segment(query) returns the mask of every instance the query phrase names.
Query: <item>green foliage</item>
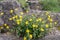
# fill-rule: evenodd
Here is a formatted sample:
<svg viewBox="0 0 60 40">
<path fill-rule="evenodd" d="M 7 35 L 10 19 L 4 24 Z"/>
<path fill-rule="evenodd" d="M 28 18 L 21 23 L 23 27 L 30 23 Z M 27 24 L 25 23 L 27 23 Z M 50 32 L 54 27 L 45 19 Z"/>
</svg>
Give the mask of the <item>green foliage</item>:
<svg viewBox="0 0 60 40">
<path fill-rule="evenodd" d="M 43 4 L 43 10 L 48 10 L 58 12 L 60 11 L 60 7 L 59 9 L 60 5 L 60 1 L 58 0 L 40 0 L 40 3 Z"/>
<path fill-rule="evenodd" d="M 42 38 L 43 37 L 49 32 L 50 28 L 52 28 L 54 23 L 53 22 L 53 21 L 48 12 L 47 11 L 45 15 L 45 13 L 41 15 L 38 17 L 37 17 L 34 15 L 33 14 L 31 15 L 20 16 L 19 18 L 15 19 L 15 21 L 17 24 L 13 29 L 13 31 L 16 31 L 17 36 L 20 37 L 20 36 L 24 37 L 24 40 L 27 40 L 25 39 L 30 40 L 38 38 Z"/>
</svg>

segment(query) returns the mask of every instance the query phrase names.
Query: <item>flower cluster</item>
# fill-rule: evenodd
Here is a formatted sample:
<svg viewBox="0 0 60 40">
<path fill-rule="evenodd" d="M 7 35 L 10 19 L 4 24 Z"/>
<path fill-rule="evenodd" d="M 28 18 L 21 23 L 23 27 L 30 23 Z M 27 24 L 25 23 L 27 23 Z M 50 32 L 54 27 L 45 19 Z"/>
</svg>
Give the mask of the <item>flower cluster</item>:
<svg viewBox="0 0 60 40">
<path fill-rule="evenodd" d="M 9 28 L 9 25 L 5 24 L 2 25 L 4 26 L 0 26 L 0 29 L 5 29 L 9 30 L 10 26 Z"/>
<path fill-rule="evenodd" d="M 17 24 L 16 27 L 17 28 L 12 28 L 16 30 L 16 33 L 19 37 L 22 36 L 24 40 L 29 40 L 39 38 L 45 36 L 45 33 L 46 35 L 49 31 L 51 27 L 52 28 L 54 24 L 57 24 L 57 22 L 54 22 L 53 24 L 53 20 L 47 11 L 45 14 L 44 12 L 43 16 L 37 17 L 36 16 L 32 14 L 33 15 L 27 15 L 23 16 L 24 13 L 22 12 L 19 13 L 23 15 L 18 16 L 20 17 L 14 20 Z"/>
<path fill-rule="evenodd" d="M 14 16 L 9 18 L 8 20 L 10 21 L 14 20 L 13 21 L 17 24 L 13 26 L 15 27 L 11 29 L 14 31 L 15 31 L 18 36 L 22 36 L 24 40 L 29 40 L 43 37 L 44 36 L 49 32 L 50 28 L 52 28 L 54 24 L 57 24 L 57 22 L 54 22 L 53 24 L 53 19 L 52 18 L 49 14 L 48 12 L 44 13 L 41 13 L 44 15 L 41 15 L 38 17 L 35 16 L 35 14 L 29 15 L 24 15 L 23 16 L 24 12 L 20 12 L 20 16 L 16 15 L 14 15 Z M 2 25 L 4 26 L 0 26 L 0 29 L 5 29 L 3 28 L 9 29 L 11 27 L 7 26 L 9 25 L 5 23 L 5 24 Z M 17 7 L 16 9 L 12 10 L 9 11 L 11 15 L 12 14 L 14 13 L 14 10 L 17 11 L 18 9 Z M 4 12 L 1 12 L 0 14 L 1 16 L 4 15 Z M 27 9 L 26 13 L 30 12 L 28 11 Z"/>
<path fill-rule="evenodd" d="M 2 19 L 4 23 L 0 25 L 0 29 L 2 29 L 5 31 L 8 30 L 12 27 L 9 27 L 13 25 L 13 23 L 12 19 L 13 20 L 18 18 L 18 15 L 14 15 L 14 11 L 17 11 L 19 9 L 17 8 L 13 9 L 15 10 L 11 9 L 9 10 L 7 14 L 5 11 L 0 11 L 0 18 Z M 12 24 L 10 25 L 9 26 L 9 22 L 11 22 L 12 21 Z M 4 19 L 5 20 L 3 20 L 3 19 Z M 5 30 L 5 29 L 6 29 L 7 30 Z M 1 31 L 2 30 L 0 30 L 0 31 Z"/>
</svg>

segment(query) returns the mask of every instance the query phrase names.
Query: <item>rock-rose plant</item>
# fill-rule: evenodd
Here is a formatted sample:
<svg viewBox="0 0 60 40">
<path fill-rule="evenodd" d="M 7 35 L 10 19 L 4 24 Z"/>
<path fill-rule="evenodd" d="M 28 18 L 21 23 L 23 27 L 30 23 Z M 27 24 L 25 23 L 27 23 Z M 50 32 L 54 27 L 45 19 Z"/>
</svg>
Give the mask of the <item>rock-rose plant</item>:
<svg viewBox="0 0 60 40">
<path fill-rule="evenodd" d="M 54 22 L 53 24 L 53 19 L 51 17 L 48 12 L 44 13 L 38 17 L 37 18 L 34 14 L 30 15 L 27 15 L 23 16 L 24 13 L 22 12 L 19 13 L 22 14 L 18 17 L 16 17 L 18 18 L 13 20 L 15 21 L 17 25 L 13 28 L 13 31 L 15 31 L 17 36 L 20 37 L 24 38 L 22 39 L 25 40 L 30 40 L 34 39 L 41 38 L 46 35 L 53 26 Z"/>
</svg>

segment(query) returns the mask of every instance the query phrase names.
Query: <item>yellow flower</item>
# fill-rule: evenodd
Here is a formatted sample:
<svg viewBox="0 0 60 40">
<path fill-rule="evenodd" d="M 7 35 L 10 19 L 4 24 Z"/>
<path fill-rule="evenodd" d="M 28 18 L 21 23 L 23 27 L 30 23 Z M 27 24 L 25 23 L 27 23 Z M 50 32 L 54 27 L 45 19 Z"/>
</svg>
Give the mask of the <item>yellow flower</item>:
<svg viewBox="0 0 60 40">
<path fill-rule="evenodd" d="M 18 19 L 15 21 L 20 22 L 20 20 Z"/>
<path fill-rule="evenodd" d="M 27 29 L 26 32 L 29 33 L 30 31 L 31 30 Z"/>
<path fill-rule="evenodd" d="M 40 20 L 36 19 L 37 22 Z"/>
<path fill-rule="evenodd" d="M 7 24 L 4 24 L 4 26 L 7 26 Z"/>
<path fill-rule="evenodd" d="M 50 19 L 50 23 L 51 22 L 54 20 Z"/>
<path fill-rule="evenodd" d="M 46 10 L 46 15 L 48 15 L 49 14 Z"/>
<path fill-rule="evenodd" d="M 44 31 L 44 29 L 42 28 L 39 30 Z"/>
<path fill-rule="evenodd" d="M 18 26 L 20 23 L 21 22 L 17 22 Z"/>
<path fill-rule="evenodd" d="M 41 23 L 42 19 L 43 18 L 39 18 L 35 20 L 38 22 L 39 20 Z"/>
<path fill-rule="evenodd" d="M 31 33 L 29 36 L 31 40 L 33 36 L 32 35 Z"/>
<path fill-rule="evenodd" d="M 9 20 L 14 20 L 11 18 L 9 18 Z"/>
<path fill-rule="evenodd" d="M 32 21 L 32 19 L 28 20 L 31 21 Z"/>
<path fill-rule="evenodd" d="M 14 19 L 15 19 L 15 15 L 14 17 L 11 18 Z"/>
<path fill-rule="evenodd" d="M 48 19 L 49 20 L 50 20 L 49 16 Z"/>
<path fill-rule="evenodd" d="M 14 11 L 15 10 L 10 10 L 10 13 L 13 13 Z"/>
<path fill-rule="evenodd" d="M 2 11 L 0 15 L 3 15 L 4 13 Z"/>
<path fill-rule="evenodd" d="M 22 19 L 19 20 L 22 21 Z"/>
<path fill-rule="evenodd" d="M 54 24 L 57 24 L 57 22 L 54 22 Z"/>
<path fill-rule="evenodd" d="M 46 28 L 50 27 L 48 26 L 50 25 L 46 24 Z"/>
<path fill-rule="evenodd" d="M 29 23 L 30 22 L 26 21 L 25 24 L 28 25 Z"/>
<path fill-rule="evenodd" d="M 25 13 L 21 12 L 19 13 L 22 15 Z"/>
<path fill-rule="evenodd" d="M 42 18 L 39 18 L 39 21 L 42 21 Z"/>
<path fill-rule="evenodd" d="M 32 26 L 33 28 L 36 27 L 34 23 Z"/>
<path fill-rule="evenodd" d="M 27 40 L 26 36 L 25 38 L 24 36 L 24 40 Z"/>
<path fill-rule="evenodd" d="M 48 18 L 48 19 L 51 23 L 53 21 L 52 18 Z"/>
<path fill-rule="evenodd" d="M 48 15 L 48 18 L 50 18 L 50 15 Z"/>
<path fill-rule="evenodd" d="M 7 29 L 9 29 L 9 26 L 6 26 Z"/>
<path fill-rule="evenodd" d="M 15 18 L 18 18 L 18 15 L 15 15 Z"/>
<path fill-rule="evenodd" d="M 17 9 L 19 8 L 15 8 L 15 11 L 19 10 Z"/>
<path fill-rule="evenodd" d="M 22 19 L 22 16 L 19 17 Z"/>
</svg>

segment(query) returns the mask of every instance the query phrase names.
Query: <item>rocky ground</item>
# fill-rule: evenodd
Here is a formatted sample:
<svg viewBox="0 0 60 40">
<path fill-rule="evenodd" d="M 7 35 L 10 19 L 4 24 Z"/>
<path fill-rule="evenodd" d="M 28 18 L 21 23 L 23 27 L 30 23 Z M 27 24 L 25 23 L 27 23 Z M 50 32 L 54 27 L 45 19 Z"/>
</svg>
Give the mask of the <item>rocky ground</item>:
<svg viewBox="0 0 60 40">
<path fill-rule="evenodd" d="M 53 29 L 53 30 L 50 34 L 46 36 L 41 39 L 37 39 L 40 40 L 60 40 L 60 31 L 59 31 L 54 28 Z M 15 36 L 12 34 L 8 32 L 9 33 L 0 34 L 0 40 L 22 40 L 22 38 L 20 38 L 20 39 Z"/>
<path fill-rule="evenodd" d="M 52 31 L 47 35 L 41 39 L 38 39 L 38 40 L 60 40 L 60 31 L 56 29 L 56 27 L 53 28 Z M 21 38 L 20 39 L 15 36 L 12 34 L 8 32 L 8 33 L 4 33 L 2 34 L 0 33 L 0 40 L 23 40 Z M 58 25 L 60 25 L 60 13 L 53 13 L 53 12 L 51 12 L 51 17 L 53 15 L 54 20 L 56 20 L 56 17 L 59 24 Z M 31 13 L 34 13 L 34 14 L 39 15 L 39 13 L 45 12 L 45 11 L 35 10 L 33 9 L 34 10 L 30 9 L 30 11 L 29 11 L 29 15 L 31 15 Z M 0 23 L 4 24 L 2 22 L 3 20 L 1 20 L 1 18 L 0 18 Z M 33 1 L 34 3 L 35 1 Z M 7 0 L 4 0 L 7 1 Z M 16 12 L 16 13 L 18 13 Z M 10 1 L 11 1 L 11 0 Z M 15 5 L 14 6 L 15 6 Z M 20 11 L 19 11 L 20 12 Z M 38 13 L 38 14 L 37 13 Z"/>
<path fill-rule="evenodd" d="M 18 40 L 17 37 L 9 33 L 3 33 L 5 34 L 0 34 L 0 40 Z"/>
</svg>

